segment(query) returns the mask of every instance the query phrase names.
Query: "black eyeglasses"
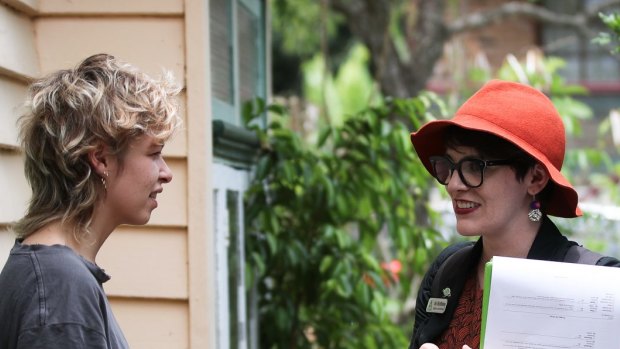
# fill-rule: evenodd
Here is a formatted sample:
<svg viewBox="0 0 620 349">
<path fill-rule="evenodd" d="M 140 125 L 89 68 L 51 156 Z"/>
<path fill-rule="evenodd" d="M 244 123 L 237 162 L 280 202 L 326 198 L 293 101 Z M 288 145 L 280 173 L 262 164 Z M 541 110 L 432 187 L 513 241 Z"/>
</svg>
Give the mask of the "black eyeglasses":
<svg viewBox="0 0 620 349">
<path fill-rule="evenodd" d="M 429 158 L 432 165 L 433 171 L 433 175 L 442 185 L 447 185 L 455 169 L 456 169 L 462 182 L 469 188 L 476 188 L 482 185 L 484 177 L 484 172 L 487 167 L 506 165 L 511 163 L 514 161 L 509 159 L 501 160 L 483 160 L 475 158 L 464 158 L 455 163 L 449 158 L 445 156 L 433 156 Z"/>
</svg>

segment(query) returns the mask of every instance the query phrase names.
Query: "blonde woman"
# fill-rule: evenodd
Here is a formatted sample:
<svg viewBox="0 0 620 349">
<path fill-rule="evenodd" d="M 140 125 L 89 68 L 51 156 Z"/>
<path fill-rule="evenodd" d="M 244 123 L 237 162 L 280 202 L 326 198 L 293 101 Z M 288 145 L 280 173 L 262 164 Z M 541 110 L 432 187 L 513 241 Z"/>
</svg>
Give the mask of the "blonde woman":
<svg viewBox="0 0 620 349">
<path fill-rule="evenodd" d="M 176 99 L 179 89 L 166 74 L 161 80 L 155 80 L 107 54 L 99 54 L 87 58 L 74 69 L 57 71 L 31 84 L 25 112 L 19 121 L 21 143 L 25 156 L 25 173 L 32 190 L 32 197 L 24 217 L 12 227 L 18 238 L 0 275 L 0 347 L 5 349 L 28 348 L 129 348 L 126 340 L 113 315 L 102 284 L 110 278 L 96 263 L 97 253 L 115 228 L 122 224 L 141 225 L 147 223 L 165 184 L 172 180 L 172 174 L 162 156 L 164 144 L 180 125 Z"/>
</svg>

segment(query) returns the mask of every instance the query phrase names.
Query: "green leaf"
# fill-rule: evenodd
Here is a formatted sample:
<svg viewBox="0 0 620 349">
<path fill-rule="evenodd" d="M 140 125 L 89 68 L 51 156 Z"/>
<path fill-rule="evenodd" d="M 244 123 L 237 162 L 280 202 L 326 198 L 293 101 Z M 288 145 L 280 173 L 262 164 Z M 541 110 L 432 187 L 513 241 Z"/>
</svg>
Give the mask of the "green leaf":
<svg viewBox="0 0 620 349">
<path fill-rule="evenodd" d="M 271 254 L 275 254 L 279 251 L 277 251 L 278 245 L 275 235 L 271 234 L 267 234 L 267 236 L 266 236 L 268 244 L 270 251 Z"/>
<path fill-rule="evenodd" d="M 328 256 L 324 256 L 320 264 L 319 271 L 322 273 L 326 273 L 327 270 L 330 269 L 334 261 L 333 256 L 327 255 Z"/>
<path fill-rule="evenodd" d="M 284 106 L 276 104 L 272 104 L 267 107 L 267 110 L 278 115 L 283 116 L 287 114 L 287 110 Z"/>
</svg>

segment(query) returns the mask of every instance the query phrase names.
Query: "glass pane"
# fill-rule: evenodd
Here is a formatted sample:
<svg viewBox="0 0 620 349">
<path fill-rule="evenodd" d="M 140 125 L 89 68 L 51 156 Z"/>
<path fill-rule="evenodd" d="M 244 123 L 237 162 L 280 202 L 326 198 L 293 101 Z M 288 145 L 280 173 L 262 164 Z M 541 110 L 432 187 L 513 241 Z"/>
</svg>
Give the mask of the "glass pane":
<svg viewBox="0 0 620 349">
<path fill-rule="evenodd" d="M 599 52 L 597 53 L 593 52 L 587 66 L 587 73 L 590 81 L 607 82 L 615 82 L 617 83 L 620 78 L 620 61 L 606 52 Z"/>
<path fill-rule="evenodd" d="M 592 36 L 583 35 L 573 28 L 550 25 L 543 25 L 541 35 L 543 47 L 547 56 L 553 56 L 563 58 L 567 64 L 560 72 L 569 82 L 578 83 L 617 82 L 620 78 L 620 66 L 616 58 L 611 57 L 603 48 L 592 43 L 592 38 L 599 32 L 607 30 L 598 20 L 591 24 Z M 546 7 L 555 12 L 569 14 L 579 13 L 601 4 L 603 0 L 547 0 L 543 2 Z"/>
<path fill-rule="evenodd" d="M 232 65 L 233 61 L 232 32 L 232 26 L 230 12 L 230 0 L 209 0 L 210 20 L 211 58 L 211 83 L 212 92 L 214 97 L 222 101 L 233 104 L 233 72 Z"/>
<path fill-rule="evenodd" d="M 579 72 L 580 72 L 580 64 L 578 55 L 574 54 L 575 55 L 565 56 L 563 58 L 566 62 L 566 66 L 560 71 L 561 75 L 569 82 L 578 82 L 581 80 Z"/>
<path fill-rule="evenodd" d="M 239 204 L 240 196 L 238 191 L 227 190 L 227 208 L 229 216 L 229 228 L 230 230 L 228 252 L 228 259 L 229 277 L 228 281 L 229 289 L 230 342 L 230 348 L 233 349 L 239 348 L 240 342 L 245 340 L 244 325 L 245 319 L 239 318 L 240 308 L 245 305 L 240 304 L 240 288 L 243 284 L 243 266 L 239 263 L 242 259 L 242 247 L 240 243 L 240 233 L 241 235 Z"/>
<path fill-rule="evenodd" d="M 215 260 L 216 282 L 217 286 L 215 290 L 215 300 L 217 316 L 216 327 L 216 348 L 229 348 L 228 335 L 228 308 L 223 306 L 228 305 L 227 274 L 228 276 L 227 263 L 227 237 L 228 233 L 227 228 L 228 223 L 226 210 L 224 206 L 225 202 L 224 197 L 221 190 L 216 188 L 213 192 L 214 204 L 215 233 L 213 242 L 215 247 Z"/>
<path fill-rule="evenodd" d="M 542 33 L 542 37 L 545 49 L 548 53 L 574 53 L 578 52 L 580 39 L 575 31 L 564 27 L 552 26 L 545 26 Z"/>
<path fill-rule="evenodd" d="M 582 5 L 580 2 L 584 0 L 547 0 L 543 2 L 545 6 L 554 12 L 558 13 L 571 14 L 575 13 L 580 10 Z"/>
<path fill-rule="evenodd" d="M 609 0 L 587 0 L 583 1 L 585 2 L 584 6 L 586 10 L 590 11 L 604 4 L 609 3 Z"/>
<path fill-rule="evenodd" d="M 241 103 L 260 95 L 260 70 L 261 62 L 259 45 L 261 36 L 261 27 L 257 16 L 253 15 L 244 5 L 239 4 L 237 13 L 238 33 L 239 55 L 239 78 L 240 80 L 239 93 Z"/>
</svg>

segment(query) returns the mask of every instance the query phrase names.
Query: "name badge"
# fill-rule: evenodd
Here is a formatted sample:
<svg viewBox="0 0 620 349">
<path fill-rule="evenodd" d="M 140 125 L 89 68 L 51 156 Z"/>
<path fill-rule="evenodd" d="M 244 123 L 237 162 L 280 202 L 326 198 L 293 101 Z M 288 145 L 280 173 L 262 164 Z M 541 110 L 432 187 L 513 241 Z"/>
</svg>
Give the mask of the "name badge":
<svg viewBox="0 0 620 349">
<path fill-rule="evenodd" d="M 427 305 L 426 310 L 427 313 L 435 313 L 442 314 L 445 312 L 447 305 L 448 300 L 447 299 L 439 298 L 430 298 Z"/>
</svg>

